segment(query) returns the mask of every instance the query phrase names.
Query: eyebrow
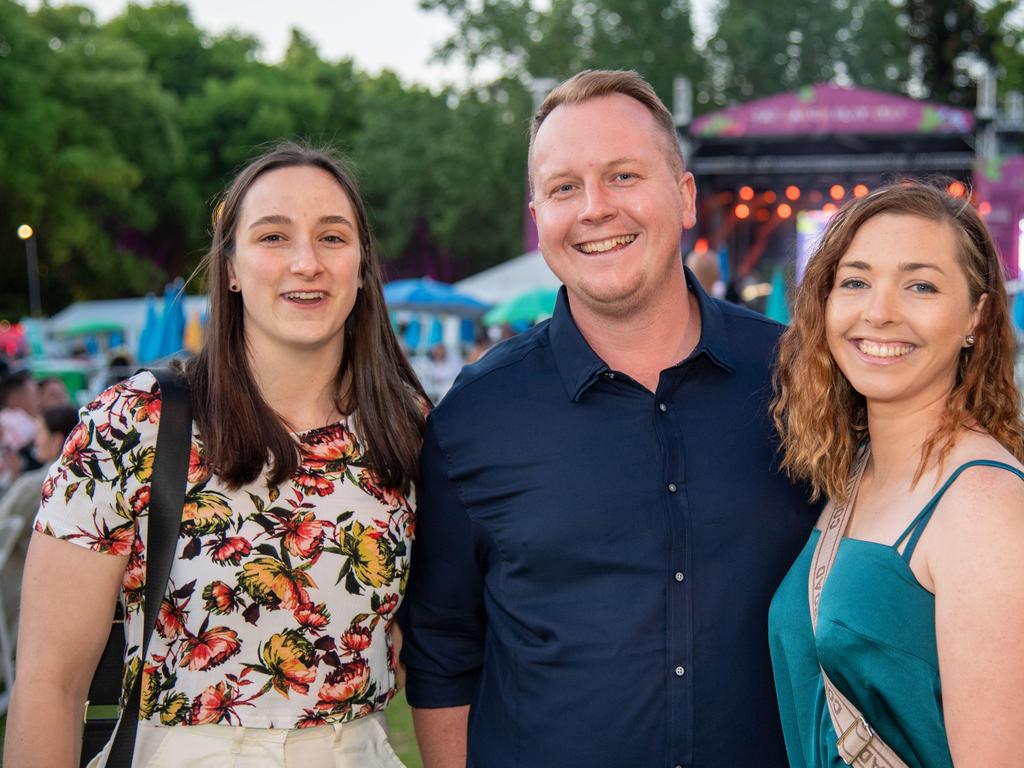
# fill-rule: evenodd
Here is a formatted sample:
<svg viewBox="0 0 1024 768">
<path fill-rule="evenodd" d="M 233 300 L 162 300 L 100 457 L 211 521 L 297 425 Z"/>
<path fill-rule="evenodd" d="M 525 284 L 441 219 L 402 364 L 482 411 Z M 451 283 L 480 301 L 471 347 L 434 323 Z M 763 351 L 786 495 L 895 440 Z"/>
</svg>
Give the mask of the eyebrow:
<svg viewBox="0 0 1024 768">
<path fill-rule="evenodd" d="M 259 218 L 250 225 L 249 229 L 268 224 L 277 225 L 284 225 L 291 224 L 292 220 L 286 216 L 278 214 L 271 214 Z M 318 223 L 322 224 L 335 224 L 344 225 L 354 229 L 354 225 L 345 217 L 340 215 L 327 215 L 320 217 Z"/>
<path fill-rule="evenodd" d="M 566 168 L 562 168 L 542 175 L 538 175 L 538 180 L 542 183 L 548 182 L 553 179 L 576 176 L 578 174 Z M 603 168 L 610 169 L 624 165 L 635 165 L 641 162 L 639 159 L 631 157 L 621 157 L 604 164 Z"/>
<path fill-rule="evenodd" d="M 941 274 L 945 274 L 943 270 L 937 264 L 921 262 L 901 262 L 898 266 L 899 271 L 904 272 L 912 272 L 925 269 L 935 270 Z M 869 264 L 863 261 L 841 261 L 838 266 L 837 269 L 846 268 L 854 269 L 871 272 L 871 268 Z"/>
</svg>

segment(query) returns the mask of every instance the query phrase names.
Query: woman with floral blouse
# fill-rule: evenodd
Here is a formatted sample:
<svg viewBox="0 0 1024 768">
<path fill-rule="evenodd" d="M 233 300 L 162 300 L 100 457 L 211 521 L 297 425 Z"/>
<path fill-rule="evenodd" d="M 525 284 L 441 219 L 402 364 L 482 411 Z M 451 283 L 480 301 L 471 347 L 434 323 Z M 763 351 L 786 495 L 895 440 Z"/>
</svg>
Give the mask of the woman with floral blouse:
<svg viewBox="0 0 1024 768">
<path fill-rule="evenodd" d="M 119 598 L 126 611 L 125 689 L 142 671 L 142 696 L 134 766 L 400 766 L 384 730 L 383 709 L 395 692 L 396 662 L 389 633 L 406 581 L 414 517 L 411 497 L 426 400 L 393 335 L 383 300 L 380 271 L 363 204 L 352 178 L 331 155 L 287 143 L 256 159 L 238 174 L 217 208 L 206 266 L 210 303 L 206 345 L 186 366 L 195 418 L 181 531 L 169 581 L 146 658 L 140 659 L 150 477 L 161 407 L 160 389 L 151 373 L 141 373 L 101 394 L 86 408 L 46 481 L 25 574 L 17 676 L 8 723 L 4 766 L 77 766 L 83 701 Z M 103 766 L 106 749 L 91 764 Z"/>
</svg>

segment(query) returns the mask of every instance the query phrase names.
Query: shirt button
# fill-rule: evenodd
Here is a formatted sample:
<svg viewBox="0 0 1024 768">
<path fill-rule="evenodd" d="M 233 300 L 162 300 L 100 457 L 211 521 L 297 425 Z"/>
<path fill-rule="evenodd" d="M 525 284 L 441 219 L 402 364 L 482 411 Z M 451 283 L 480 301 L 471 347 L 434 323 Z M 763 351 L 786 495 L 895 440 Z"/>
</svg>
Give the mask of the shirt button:
<svg viewBox="0 0 1024 768">
<path fill-rule="evenodd" d="M 677 677 L 681 677 L 685 674 L 685 670 L 683 666 L 677 666 L 675 669 L 675 674 Z"/>
<path fill-rule="evenodd" d="M 677 490 L 677 485 L 674 483 L 669 483 L 667 487 L 668 491 L 671 493 L 675 493 Z"/>
<path fill-rule="evenodd" d="M 679 571 L 677 571 L 674 575 L 675 581 L 678 582 L 683 582 L 685 577 L 684 576 L 683 572 Z"/>
<path fill-rule="evenodd" d="M 659 411 L 663 413 L 667 411 L 668 409 L 667 405 L 664 403 L 659 403 L 658 406 Z"/>
<path fill-rule="evenodd" d="M 614 372 L 607 372 L 604 374 L 607 379 L 613 379 L 616 377 L 615 376 Z"/>
</svg>

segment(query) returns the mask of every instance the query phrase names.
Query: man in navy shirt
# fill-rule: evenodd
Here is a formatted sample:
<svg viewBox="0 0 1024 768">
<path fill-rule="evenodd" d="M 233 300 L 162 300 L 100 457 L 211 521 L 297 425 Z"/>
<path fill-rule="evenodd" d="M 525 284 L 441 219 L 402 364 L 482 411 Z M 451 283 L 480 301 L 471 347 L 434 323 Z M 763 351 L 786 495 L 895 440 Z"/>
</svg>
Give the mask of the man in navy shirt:
<svg viewBox="0 0 1024 768">
<path fill-rule="evenodd" d="M 693 176 L 684 169 L 671 116 L 647 84 L 635 72 L 582 72 L 553 91 L 534 117 L 530 151 L 531 206 L 545 260 L 564 284 L 552 319 L 498 347 L 467 369 L 430 417 L 423 450 L 418 519 L 410 582 L 402 617 L 410 700 L 426 768 L 474 767 L 736 768 L 786 766 L 768 652 L 765 620 L 771 595 L 807 537 L 816 515 L 803 493 L 779 474 L 767 405 L 771 397 L 770 367 L 780 327 L 758 314 L 709 298 L 681 263 L 680 232 L 695 224 Z"/>
</svg>

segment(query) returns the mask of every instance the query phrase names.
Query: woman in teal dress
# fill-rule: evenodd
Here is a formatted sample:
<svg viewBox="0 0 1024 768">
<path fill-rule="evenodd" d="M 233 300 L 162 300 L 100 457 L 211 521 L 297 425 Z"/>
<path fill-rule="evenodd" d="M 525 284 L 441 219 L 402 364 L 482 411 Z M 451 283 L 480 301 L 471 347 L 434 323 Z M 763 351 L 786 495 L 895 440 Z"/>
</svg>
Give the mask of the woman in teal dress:
<svg viewBox="0 0 1024 768">
<path fill-rule="evenodd" d="M 782 339 L 774 416 L 782 439 L 785 469 L 829 499 L 818 526 L 776 593 L 770 611 L 770 641 L 783 728 L 790 762 L 797 768 L 885 765 L 923 768 L 1024 766 L 1024 439 L 1020 394 L 1013 382 L 1014 343 L 1000 261 L 988 231 L 969 202 L 926 184 L 906 183 L 883 188 L 851 202 L 833 217 L 804 275 L 794 303 L 793 323 Z M 862 716 L 840 747 L 829 705 L 842 697 Z M 817 558 L 809 590 L 812 561 L 821 538 L 835 558 L 829 572 Z M 812 622 L 808 591 L 817 596 L 817 620 Z M 894 755 L 888 762 L 873 762 L 886 745 Z M 823 670 L 837 694 L 827 697 Z"/>
</svg>

